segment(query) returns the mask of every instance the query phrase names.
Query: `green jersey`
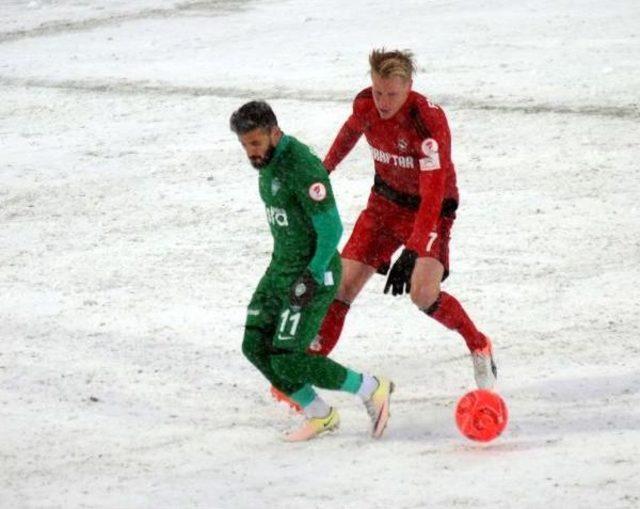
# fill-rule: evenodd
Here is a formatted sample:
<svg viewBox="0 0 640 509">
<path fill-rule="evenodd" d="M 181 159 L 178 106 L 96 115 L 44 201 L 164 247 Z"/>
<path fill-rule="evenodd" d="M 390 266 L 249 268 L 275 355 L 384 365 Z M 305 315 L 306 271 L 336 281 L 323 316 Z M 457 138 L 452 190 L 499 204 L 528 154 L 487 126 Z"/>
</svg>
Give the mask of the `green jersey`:
<svg viewBox="0 0 640 509">
<path fill-rule="evenodd" d="M 327 173 L 321 162 L 310 150 L 307 146 L 291 136 L 283 135 L 278 144 L 270 163 L 259 171 L 259 190 L 261 198 L 265 205 L 267 217 L 274 242 L 273 252 L 270 269 L 281 273 L 299 274 L 307 267 L 318 282 L 323 282 L 329 263 L 338 256 L 336 249 L 342 231 L 342 227 Z"/>
</svg>

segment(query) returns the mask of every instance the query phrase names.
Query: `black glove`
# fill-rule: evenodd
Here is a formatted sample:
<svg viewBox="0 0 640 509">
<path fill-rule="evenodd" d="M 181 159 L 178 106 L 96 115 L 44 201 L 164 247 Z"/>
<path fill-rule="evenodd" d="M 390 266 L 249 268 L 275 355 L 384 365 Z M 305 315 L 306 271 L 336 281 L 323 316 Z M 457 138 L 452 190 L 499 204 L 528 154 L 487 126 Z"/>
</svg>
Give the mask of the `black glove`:
<svg viewBox="0 0 640 509">
<path fill-rule="evenodd" d="M 313 298 L 315 294 L 318 284 L 313 277 L 309 270 L 305 270 L 292 285 L 290 289 L 289 297 L 291 305 L 296 307 L 303 308 L 308 305 Z"/>
<path fill-rule="evenodd" d="M 408 249 L 404 249 L 400 256 L 395 262 L 391 268 L 384 288 L 384 292 L 386 295 L 391 287 L 392 289 L 392 295 L 402 295 L 405 291 L 409 294 L 411 286 L 411 278 L 417 256 L 416 252 Z"/>
</svg>

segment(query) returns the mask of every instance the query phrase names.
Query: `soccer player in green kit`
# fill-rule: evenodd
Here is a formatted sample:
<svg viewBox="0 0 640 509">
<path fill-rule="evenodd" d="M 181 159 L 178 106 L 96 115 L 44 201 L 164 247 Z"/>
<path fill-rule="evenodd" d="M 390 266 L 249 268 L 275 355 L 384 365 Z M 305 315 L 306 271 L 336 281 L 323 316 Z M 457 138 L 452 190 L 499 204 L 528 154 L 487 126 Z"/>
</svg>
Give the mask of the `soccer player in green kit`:
<svg viewBox="0 0 640 509">
<path fill-rule="evenodd" d="M 328 405 L 312 387 L 349 392 L 360 396 L 372 420 L 372 437 L 380 438 L 389 418 L 389 406 L 393 383 L 387 379 L 353 371 L 328 358 L 309 353 L 308 349 L 338 288 L 341 272 L 341 261 L 336 249 L 342 232 L 342 226 L 327 173 L 321 162 L 308 147 L 293 137 L 283 134 L 278 126 L 275 114 L 265 101 L 250 101 L 231 114 L 230 128 L 236 134 L 253 167 L 259 171 L 259 193 L 264 204 L 274 244 L 271 262 L 259 283 L 248 306 L 242 350 L 247 359 L 279 390 L 301 406 L 305 416 L 302 426 L 284 437 L 289 441 L 307 440 L 338 427 L 340 419 L 336 409 Z"/>
</svg>

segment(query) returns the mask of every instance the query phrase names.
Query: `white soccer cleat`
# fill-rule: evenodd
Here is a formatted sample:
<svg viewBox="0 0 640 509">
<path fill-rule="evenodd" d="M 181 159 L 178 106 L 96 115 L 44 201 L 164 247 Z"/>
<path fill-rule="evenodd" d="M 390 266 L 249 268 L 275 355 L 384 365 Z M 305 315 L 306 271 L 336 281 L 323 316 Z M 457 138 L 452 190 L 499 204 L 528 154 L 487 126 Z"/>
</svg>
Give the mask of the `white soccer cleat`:
<svg viewBox="0 0 640 509">
<path fill-rule="evenodd" d="M 471 355 L 474 369 L 474 375 L 476 383 L 479 389 L 493 389 L 497 380 L 497 367 L 493 357 L 492 342 L 486 337 L 486 344 L 483 348 L 471 351 Z"/>
<path fill-rule="evenodd" d="M 389 411 L 391 394 L 394 390 L 395 386 L 391 381 L 385 378 L 376 378 L 378 382 L 378 386 L 369 398 L 364 403 L 372 422 L 372 437 L 377 438 L 381 437 L 387 425 L 390 415 Z"/>
<path fill-rule="evenodd" d="M 334 431 L 339 427 L 340 419 L 339 415 L 336 409 L 332 407 L 329 413 L 326 417 L 310 418 L 304 421 L 300 428 L 286 435 L 285 436 L 285 441 L 291 442 L 306 441 L 325 433 Z"/>
</svg>

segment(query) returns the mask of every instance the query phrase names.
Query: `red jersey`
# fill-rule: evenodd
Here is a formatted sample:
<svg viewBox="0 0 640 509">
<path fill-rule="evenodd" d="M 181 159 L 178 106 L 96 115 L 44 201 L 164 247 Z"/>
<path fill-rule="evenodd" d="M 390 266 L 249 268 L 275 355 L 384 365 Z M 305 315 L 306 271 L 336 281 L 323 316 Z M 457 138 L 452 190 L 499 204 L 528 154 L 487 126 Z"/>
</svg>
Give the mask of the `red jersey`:
<svg viewBox="0 0 640 509">
<path fill-rule="evenodd" d="M 398 113 L 389 119 L 381 119 L 373 101 L 372 91 L 370 87 L 358 93 L 353 103 L 353 113 L 343 125 L 324 160 L 325 166 L 330 173 L 353 148 L 363 133 L 372 151 L 376 176 L 373 190 L 408 208 L 416 211 L 413 231 L 405 246 L 417 252 L 419 256 L 424 256 L 430 233 L 434 231 L 439 217 L 444 208 L 451 211 L 455 210 L 459 199 L 454 166 L 451 160 L 451 144 L 449 127 L 443 110 L 421 94 L 411 91 L 407 100 Z"/>
</svg>

